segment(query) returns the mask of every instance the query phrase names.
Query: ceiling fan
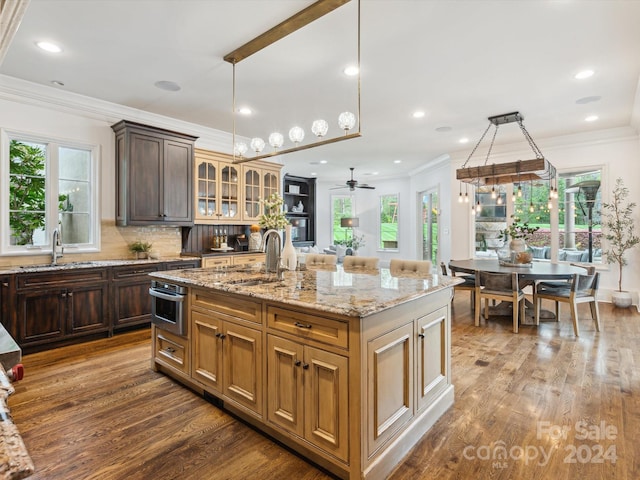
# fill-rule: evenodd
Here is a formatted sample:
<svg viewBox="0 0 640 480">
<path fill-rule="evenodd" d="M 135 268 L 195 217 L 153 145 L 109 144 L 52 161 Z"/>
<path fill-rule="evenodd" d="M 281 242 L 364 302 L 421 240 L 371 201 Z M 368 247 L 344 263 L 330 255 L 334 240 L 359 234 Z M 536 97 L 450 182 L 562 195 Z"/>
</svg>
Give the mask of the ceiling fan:
<svg viewBox="0 0 640 480">
<path fill-rule="evenodd" d="M 345 182 L 345 186 L 337 186 L 330 189 L 350 188 L 348 189 L 353 192 L 355 188 L 372 189 L 376 189 L 374 188 L 376 187 L 365 184 L 359 183 L 358 181 L 354 180 L 353 175 L 354 167 L 350 167 L 351 173 L 351 178 Z"/>
</svg>

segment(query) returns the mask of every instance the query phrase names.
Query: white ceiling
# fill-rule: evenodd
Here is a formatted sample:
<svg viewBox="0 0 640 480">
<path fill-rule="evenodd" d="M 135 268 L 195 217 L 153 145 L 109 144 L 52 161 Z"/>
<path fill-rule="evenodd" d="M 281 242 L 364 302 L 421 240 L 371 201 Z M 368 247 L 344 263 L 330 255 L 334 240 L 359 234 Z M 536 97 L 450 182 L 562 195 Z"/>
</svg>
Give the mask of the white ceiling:
<svg viewBox="0 0 640 480">
<path fill-rule="evenodd" d="M 315 171 L 320 180 L 347 180 L 350 166 L 356 167 L 355 178 L 375 185 L 374 171 L 382 178 L 408 172 L 446 153 L 468 154 L 488 124 L 487 117 L 520 110 L 526 127 L 538 144 L 550 137 L 632 125 L 640 74 L 640 1 L 555 0 L 549 1 L 361 0 L 361 138 L 282 156 L 287 172 L 308 176 Z M 32 0 L 0 67 L 0 74 L 50 86 L 53 79 L 64 83 L 64 90 L 226 131 L 232 131 L 232 66 L 221 57 L 313 2 L 306 0 Z M 342 67 L 356 59 L 356 0 L 237 65 L 236 106 L 250 104 L 257 112 L 250 120 L 237 119 L 238 135 L 267 137 L 275 128 L 285 134 L 296 122 L 303 126 L 309 139 L 311 121 L 321 116 L 330 122 L 330 132 L 337 133 L 337 115 L 344 110 L 356 111 L 357 81 L 341 74 Z M 523 140 L 515 123 L 500 127 L 496 144 Z M 61 44 L 63 53 L 52 55 L 37 49 L 34 42 L 45 39 Z M 160 79 L 178 83 L 182 90 L 170 93 L 153 86 Z M 574 74 L 588 67 L 596 72 L 589 80 L 575 80 Z M 413 110 L 425 110 L 425 118 L 412 119 Z M 580 98 L 599 96 L 599 101 L 576 103 Z M 589 113 L 600 116 L 597 122 L 584 122 Z M 466 146 L 457 142 L 462 136 L 471 139 Z M 449 132 L 435 131 L 440 127 L 451 127 Z"/>
</svg>

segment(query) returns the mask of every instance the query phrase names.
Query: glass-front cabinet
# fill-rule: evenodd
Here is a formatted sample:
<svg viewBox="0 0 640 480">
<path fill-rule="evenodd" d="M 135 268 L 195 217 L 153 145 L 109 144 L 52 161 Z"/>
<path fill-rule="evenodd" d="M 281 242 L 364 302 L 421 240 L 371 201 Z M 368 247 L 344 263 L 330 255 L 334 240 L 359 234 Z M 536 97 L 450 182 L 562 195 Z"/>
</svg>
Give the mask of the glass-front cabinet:
<svg viewBox="0 0 640 480">
<path fill-rule="evenodd" d="M 251 162 L 244 164 L 232 164 L 232 157 L 228 155 L 203 149 L 195 149 L 196 176 L 195 180 L 196 204 L 195 222 L 202 224 L 232 223 L 237 224 L 257 222 L 262 212 L 260 200 L 275 192 L 279 192 L 281 166 L 268 162 Z"/>
</svg>

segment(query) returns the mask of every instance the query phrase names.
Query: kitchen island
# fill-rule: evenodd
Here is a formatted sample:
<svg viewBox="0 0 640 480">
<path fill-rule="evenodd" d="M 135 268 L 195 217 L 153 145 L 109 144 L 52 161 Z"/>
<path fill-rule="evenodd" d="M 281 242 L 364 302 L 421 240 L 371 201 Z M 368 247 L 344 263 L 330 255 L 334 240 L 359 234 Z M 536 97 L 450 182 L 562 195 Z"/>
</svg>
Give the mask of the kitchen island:
<svg viewBox="0 0 640 480">
<path fill-rule="evenodd" d="M 453 285 L 460 279 L 432 275 L 425 278 L 392 276 L 388 269 L 351 271 L 338 268 L 285 272 L 283 280 L 262 271 L 260 264 L 250 266 L 198 269 L 152 273 L 153 278 L 189 287 L 184 311 L 189 325 L 184 337 L 153 326 L 152 367 L 167 374 L 235 414 L 341 478 L 385 478 L 413 446 L 453 402 L 450 366 L 450 303 Z"/>
</svg>

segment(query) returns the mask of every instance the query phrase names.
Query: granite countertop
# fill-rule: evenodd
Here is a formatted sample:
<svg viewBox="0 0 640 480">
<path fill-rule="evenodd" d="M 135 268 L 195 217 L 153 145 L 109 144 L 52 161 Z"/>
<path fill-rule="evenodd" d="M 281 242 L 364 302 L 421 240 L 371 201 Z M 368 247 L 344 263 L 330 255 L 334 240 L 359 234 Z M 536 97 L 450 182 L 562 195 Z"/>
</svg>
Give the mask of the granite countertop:
<svg viewBox="0 0 640 480">
<path fill-rule="evenodd" d="M 232 266 L 228 267 L 188 269 L 176 271 L 151 272 L 152 277 L 193 287 L 203 287 L 218 291 L 234 293 L 265 300 L 270 300 L 336 314 L 354 317 L 365 317 L 428 294 L 448 288 L 463 281 L 459 278 L 435 275 L 425 277 L 411 276 L 395 277 L 386 269 L 345 271 L 340 265 L 331 269 L 310 269 L 299 271 L 284 271 L 284 280 L 278 281 L 275 274 L 265 274 L 261 263 L 250 266 Z"/>
<path fill-rule="evenodd" d="M 194 257 L 177 256 L 175 257 L 167 257 L 155 259 L 140 259 L 106 260 L 67 262 L 61 262 L 55 265 L 48 264 L 26 265 L 20 266 L 0 267 L 0 274 L 31 273 L 47 271 L 69 270 L 74 269 L 134 265 L 143 265 L 163 262 L 180 261 L 185 261 Z"/>
</svg>

